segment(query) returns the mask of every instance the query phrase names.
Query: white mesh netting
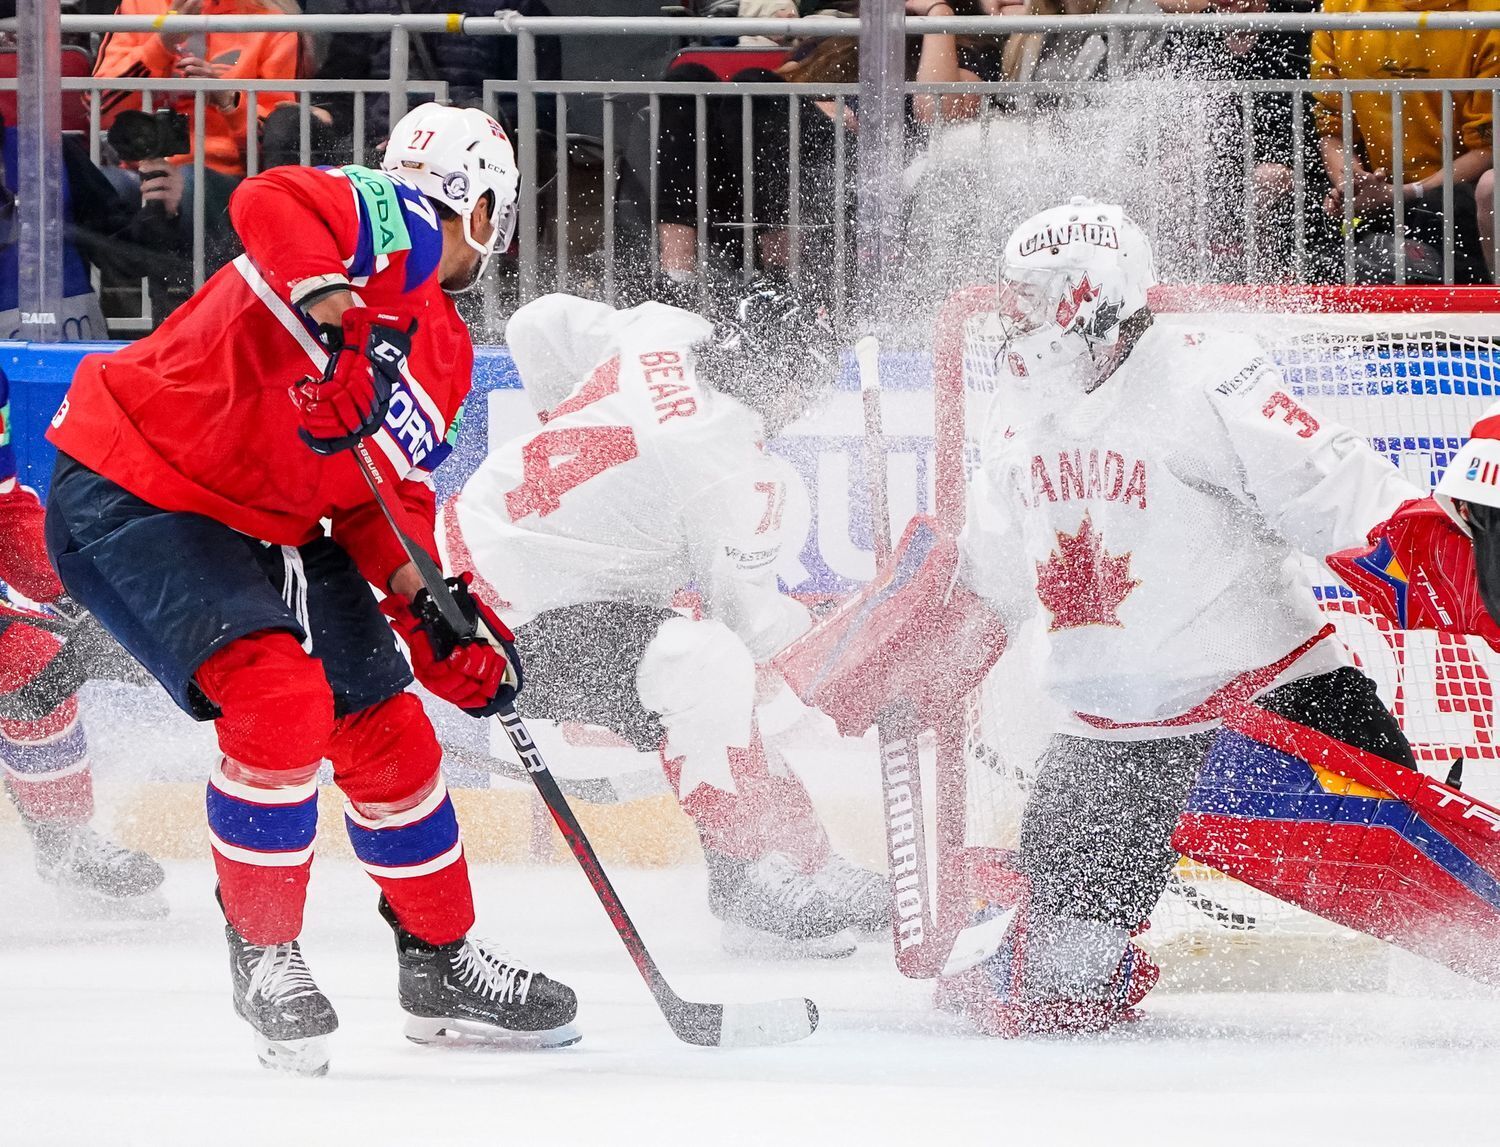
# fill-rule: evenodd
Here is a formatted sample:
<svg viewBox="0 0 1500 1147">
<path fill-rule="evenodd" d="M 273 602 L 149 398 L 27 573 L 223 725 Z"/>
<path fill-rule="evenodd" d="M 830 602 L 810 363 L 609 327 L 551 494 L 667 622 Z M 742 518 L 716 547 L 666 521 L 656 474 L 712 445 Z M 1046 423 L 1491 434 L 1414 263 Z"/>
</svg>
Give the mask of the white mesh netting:
<svg viewBox="0 0 1500 1147">
<path fill-rule="evenodd" d="M 1160 321 L 1234 328 L 1256 334 L 1283 371 L 1292 393 L 1317 413 L 1355 429 L 1424 489 L 1437 481 L 1480 414 L 1500 396 L 1500 316 L 1474 311 L 1475 302 L 1500 305 L 1492 298 L 1467 295 L 1468 312 L 1412 313 L 1401 306 L 1442 307 L 1429 293 L 1352 291 L 1257 296 L 1255 311 L 1173 312 L 1171 299 L 1156 300 Z M 1383 980 L 1383 958 L 1377 943 L 1293 908 L 1184 858 L 1143 939 L 1163 963 L 1165 984 L 1202 987 L 1372 986 Z M 1402 723 L 1425 771 L 1443 778 L 1457 758 L 1465 760 L 1464 788 L 1484 798 L 1500 798 L 1500 751 L 1493 729 L 1493 688 L 1500 675 L 1500 658 L 1481 643 L 1420 632 L 1398 632 L 1376 618 L 1320 563 L 1308 563 L 1316 591 L 1341 637 Z M 1024 632 L 967 708 L 964 760 L 940 762 L 939 768 L 963 768 L 965 844 L 1013 847 L 1031 773 L 1054 725 L 1057 710 L 1032 686 L 1037 655 L 1034 635 Z M 953 297 L 935 335 L 935 391 L 938 404 L 938 504 L 951 524 L 961 513 L 961 485 L 978 459 L 977 437 L 996 378 L 995 332 L 987 309 L 992 292 L 974 288 Z"/>
</svg>

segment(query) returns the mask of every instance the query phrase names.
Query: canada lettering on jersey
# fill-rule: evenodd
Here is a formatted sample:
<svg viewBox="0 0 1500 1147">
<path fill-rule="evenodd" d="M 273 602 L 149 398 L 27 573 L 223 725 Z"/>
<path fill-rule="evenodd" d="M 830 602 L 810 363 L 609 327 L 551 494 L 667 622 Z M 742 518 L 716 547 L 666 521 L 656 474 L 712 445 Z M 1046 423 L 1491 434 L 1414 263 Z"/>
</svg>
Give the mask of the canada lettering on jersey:
<svg viewBox="0 0 1500 1147">
<path fill-rule="evenodd" d="M 1059 452 L 1053 462 L 1050 455 L 1037 454 L 1033 456 L 1030 467 L 1031 496 L 1018 486 L 1019 499 L 1027 509 L 1036 509 L 1045 501 L 1051 503 L 1092 500 L 1132 504 L 1143 510 L 1147 508 L 1147 468 L 1144 460 L 1136 459 L 1130 462 L 1118 451 L 1092 448 L 1086 454 L 1080 449 Z"/>
</svg>

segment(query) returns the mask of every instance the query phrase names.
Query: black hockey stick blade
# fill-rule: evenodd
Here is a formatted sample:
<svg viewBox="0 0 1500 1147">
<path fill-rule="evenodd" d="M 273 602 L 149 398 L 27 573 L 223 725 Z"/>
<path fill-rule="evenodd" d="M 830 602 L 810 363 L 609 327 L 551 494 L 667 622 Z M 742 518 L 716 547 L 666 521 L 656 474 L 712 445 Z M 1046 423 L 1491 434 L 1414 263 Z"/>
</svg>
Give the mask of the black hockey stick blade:
<svg viewBox="0 0 1500 1147">
<path fill-rule="evenodd" d="M 701 1046 L 737 1047 L 770 1046 L 802 1040 L 816 1030 L 819 1018 L 816 1006 L 809 998 L 789 998 L 745 1004 L 725 1005 L 685 1001 L 670 987 L 628 914 L 587 837 L 522 720 L 511 707 L 496 714 L 522 764 L 583 871 L 675 1035 L 684 1042 Z"/>
</svg>

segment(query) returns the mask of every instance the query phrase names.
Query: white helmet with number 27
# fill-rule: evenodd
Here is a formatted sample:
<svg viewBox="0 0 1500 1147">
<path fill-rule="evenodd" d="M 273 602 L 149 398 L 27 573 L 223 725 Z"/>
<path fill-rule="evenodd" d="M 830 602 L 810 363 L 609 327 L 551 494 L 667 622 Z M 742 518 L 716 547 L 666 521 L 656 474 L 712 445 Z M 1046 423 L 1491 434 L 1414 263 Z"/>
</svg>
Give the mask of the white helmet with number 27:
<svg viewBox="0 0 1500 1147">
<path fill-rule="evenodd" d="M 478 279 L 495 249 L 507 250 L 515 232 L 519 175 L 511 143 L 499 123 L 479 109 L 452 107 L 430 102 L 410 110 L 392 129 L 381 164 L 383 171 L 400 176 L 420 190 L 428 198 L 451 209 L 463 219 L 465 240 L 482 258 L 474 280 Z M 491 222 L 494 228 L 487 242 L 479 243 L 473 236 L 472 214 L 487 191 L 492 194 Z"/>
<path fill-rule="evenodd" d="M 1149 289 L 1157 283 L 1151 249 L 1143 232 L 1119 207 L 1076 196 L 1066 205 L 1040 212 L 1017 227 L 1007 242 L 1000 271 L 997 316 L 1004 341 L 1000 354 L 1011 375 L 1022 380 L 1061 370 L 1086 390 L 1094 387 L 1112 363 L 1122 322 L 1146 306 Z"/>
</svg>

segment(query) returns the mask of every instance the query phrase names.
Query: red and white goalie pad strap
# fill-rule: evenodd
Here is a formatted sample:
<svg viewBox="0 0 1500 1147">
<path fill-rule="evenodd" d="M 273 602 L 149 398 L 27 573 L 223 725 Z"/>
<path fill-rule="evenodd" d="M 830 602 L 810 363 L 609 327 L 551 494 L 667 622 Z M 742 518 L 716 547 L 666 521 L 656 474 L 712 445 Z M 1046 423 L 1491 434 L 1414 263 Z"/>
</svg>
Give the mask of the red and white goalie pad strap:
<svg viewBox="0 0 1500 1147">
<path fill-rule="evenodd" d="M 1390 518 L 1370 531 L 1367 546 L 1330 554 L 1326 563 L 1379 614 L 1401 629 L 1425 629 L 1480 636 L 1500 652 L 1500 628 L 1488 614 L 1480 594 L 1472 541 L 1432 497 L 1404 502 Z"/>
<path fill-rule="evenodd" d="M 1286 902 L 1410 950 L 1484 981 L 1500 983 L 1500 810 L 1446 784 L 1252 705 L 1226 718 L 1172 839 L 1176 850 Z"/>
<path fill-rule="evenodd" d="M 956 580 L 959 558 L 957 541 L 932 518 L 920 515 L 909 524 L 889 562 L 860 593 L 781 652 L 772 662 L 803 702 L 827 713 L 844 736 L 861 736 L 891 704 L 904 700 L 912 705 L 919 729 L 953 714 L 962 699 L 978 685 L 1006 647 L 1006 632 L 999 618 L 981 598 Z"/>
</svg>

